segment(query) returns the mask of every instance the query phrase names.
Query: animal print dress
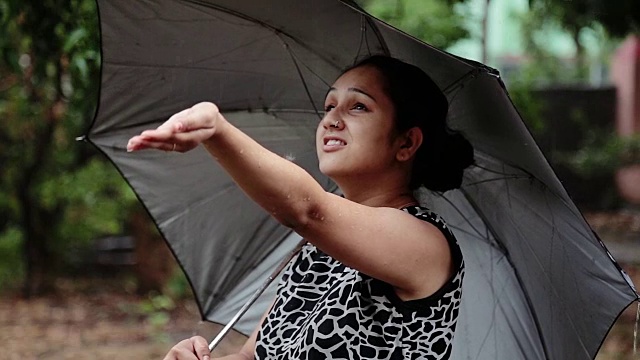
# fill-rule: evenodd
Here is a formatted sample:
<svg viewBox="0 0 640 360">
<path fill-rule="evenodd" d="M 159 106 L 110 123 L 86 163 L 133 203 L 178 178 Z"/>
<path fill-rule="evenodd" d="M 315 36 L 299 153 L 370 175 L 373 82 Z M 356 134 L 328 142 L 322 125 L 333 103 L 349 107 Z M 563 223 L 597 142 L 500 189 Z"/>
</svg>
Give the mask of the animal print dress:
<svg viewBox="0 0 640 360">
<path fill-rule="evenodd" d="M 439 216 L 425 208 L 415 206 L 403 209 L 420 219 L 430 222 L 443 232 L 449 243 L 456 271 L 447 283 L 433 295 L 423 299 L 404 301 L 397 296 L 391 285 L 370 277 L 342 264 L 310 244 L 306 244 L 285 270 L 273 308 L 263 323 L 258 335 L 255 354 L 255 360 L 330 359 L 449 359 L 461 298 L 461 289 L 464 272 L 464 264 L 460 249 L 453 235 Z"/>
</svg>

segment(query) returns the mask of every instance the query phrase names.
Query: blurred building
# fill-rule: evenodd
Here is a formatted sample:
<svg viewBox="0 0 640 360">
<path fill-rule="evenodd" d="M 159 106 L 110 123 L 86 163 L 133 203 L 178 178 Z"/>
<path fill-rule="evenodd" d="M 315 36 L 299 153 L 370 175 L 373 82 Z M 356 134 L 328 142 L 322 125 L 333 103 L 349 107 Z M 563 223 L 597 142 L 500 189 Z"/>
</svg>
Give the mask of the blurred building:
<svg viewBox="0 0 640 360">
<path fill-rule="evenodd" d="M 530 16 L 529 4 L 528 0 L 491 0 L 488 5 L 486 32 L 486 64 L 499 70 L 507 81 L 514 73 L 518 72 L 528 59 L 524 38 L 523 21 Z M 482 43 L 483 29 L 483 22 L 487 0 L 469 0 L 463 4 L 459 4 L 457 9 L 467 20 L 467 26 L 471 34 L 471 38 L 460 41 L 446 50 L 460 56 L 478 61 L 483 61 L 483 47 Z M 553 24 L 550 20 L 545 26 L 536 30 L 536 39 L 538 43 L 543 43 L 547 51 L 564 62 L 567 67 L 572 67 L 576 57 L 576 48 L 573 40 L 569 34 L 561 29 L 558 24 Z M 605 63 L 607 59 L 606 55 L 607 45 L 602 42 L 602 35 L 593 31 L 586 30 L 580 33 L 580 42 L 584 46 L 590 60 L 590 75 L 589 84 L 600 85 L 608 82 L 608 68 Z"/>
</svg>

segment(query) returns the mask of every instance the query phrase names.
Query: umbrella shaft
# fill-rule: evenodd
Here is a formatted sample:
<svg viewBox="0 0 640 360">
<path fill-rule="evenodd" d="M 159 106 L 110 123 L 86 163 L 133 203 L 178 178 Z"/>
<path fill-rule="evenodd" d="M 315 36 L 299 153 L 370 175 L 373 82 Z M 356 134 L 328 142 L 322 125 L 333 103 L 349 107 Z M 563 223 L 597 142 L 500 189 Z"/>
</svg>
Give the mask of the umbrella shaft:
<svg viewBox="0 0 640 360">
<path fill-rule="evenodd" d="M 281 262 L 274 270 L 270 276 L 264 281 L 260 287 L 242 307 L 227 324 L 209 344 L 209 350 L 212 351 L 217 346 L 233 327 L 260 296 L 297 253 L 299 252 L 302 247 L 306 242 L 303 238 L 290 253 Z"/>
</svg>

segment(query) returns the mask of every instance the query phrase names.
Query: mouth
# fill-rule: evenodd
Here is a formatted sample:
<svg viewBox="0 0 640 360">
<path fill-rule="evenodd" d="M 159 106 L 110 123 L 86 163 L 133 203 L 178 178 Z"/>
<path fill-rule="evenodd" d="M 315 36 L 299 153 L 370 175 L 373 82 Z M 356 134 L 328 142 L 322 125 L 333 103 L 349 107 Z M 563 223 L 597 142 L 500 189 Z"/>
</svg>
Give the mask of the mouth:
<svg viewBox="0 0 640 360">
<path fill-rule="evenodd" d="M 329 146 L 342 146 L 346 145 L 346 142 L 342 141 L 344 140 L 336 139 L 324 139 L 324 145 Z"/>
<path fill-rule="evenodd" d="M 340 138 L 333 136 L 328 136 L 323 138 L 323 148 L 325 152 L 329 152 L 340 149 L 347 145 L 346 141 Z"/>
</svg>

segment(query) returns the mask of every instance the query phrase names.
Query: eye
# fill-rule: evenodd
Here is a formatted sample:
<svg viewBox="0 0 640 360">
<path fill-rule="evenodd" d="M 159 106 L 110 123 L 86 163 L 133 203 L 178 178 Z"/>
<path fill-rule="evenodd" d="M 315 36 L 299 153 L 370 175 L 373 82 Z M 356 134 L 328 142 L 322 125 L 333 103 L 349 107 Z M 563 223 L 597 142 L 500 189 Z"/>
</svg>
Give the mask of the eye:
<svg viewBox="0 0 640 360">
<path fill-rule="evenodd" d="M 362 111 L 366 111 L 368 110 L 366 106 L 364 104 L 360 103 L 356 103 L 352 108 L 354 110 Z"/>
<path fill-rule="evenodd" d="M 328 112 L 335 108 L 335 106 L 333 105 L 326 105 L 324 110 L 326 111 L 324 112 Z"/>
</svg>

